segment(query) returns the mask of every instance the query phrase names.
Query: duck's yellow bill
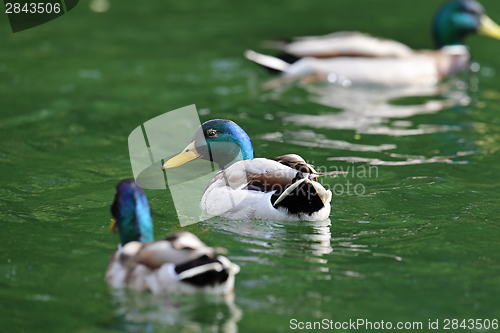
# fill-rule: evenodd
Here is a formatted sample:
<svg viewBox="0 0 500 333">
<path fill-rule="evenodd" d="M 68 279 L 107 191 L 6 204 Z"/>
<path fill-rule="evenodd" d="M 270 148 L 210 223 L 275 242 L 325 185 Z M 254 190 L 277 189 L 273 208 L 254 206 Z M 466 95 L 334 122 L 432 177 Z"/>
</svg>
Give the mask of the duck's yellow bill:
<svg viewBox="0 0 500 333">
<path fill-rule="evenodd" d="M 113 220 L 109 228 L 109 232 L 110 231 L 115 233 L 119 231 L 116 219 L 113 219 Z"/>
<path fill-rule="evenodd" d="M 490 37 L 497 39 L 500 39 L 500 26 L 497 24 L 486 15 L 483 15 L 480 19 L 481 24 L 478 30 L 478 34 L 485 36 Z"/>
<path fill-rule="evenodd" d="M 186 147 L 181 153 L 165 162 L 162 167 L 163 171 L 164 170 L 177 167 L 186 163 L 197 159 L 201 157 L 201 156 L 197 151 L 195 147 L 195 141 L 194 141 Z"/>
</svg>

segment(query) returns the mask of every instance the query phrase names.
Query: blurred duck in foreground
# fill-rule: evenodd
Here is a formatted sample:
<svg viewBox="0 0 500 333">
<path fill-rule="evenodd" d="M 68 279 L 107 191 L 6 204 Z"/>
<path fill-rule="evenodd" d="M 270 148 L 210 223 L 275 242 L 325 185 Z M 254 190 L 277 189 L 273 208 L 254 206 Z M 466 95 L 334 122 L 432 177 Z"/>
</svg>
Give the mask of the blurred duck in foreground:
<svg viewBox="0 0 500 333">
<path fill-rule="evenodd" d="M 452 1 L 441 6 L 434 19 L 432 31 L 436 50 L 413 50 L 401 43 L 391 40 L 381 39 L 357 32 L 339 32 L 324 36 L 295 38 L 291 43 L 277 42 L 269 42 L 273 47 L 281 49 L 283 53 L 277 57 L 260 54 L 250 50 L 245 52 L 246 58 L 275 71 L 282 72 L 284 77 L 282 83 L 301 77 L 309 76 L 310 78 L 348 85 L 352 84 L 393 86 L 410 85 L 426 85 L 435 84 L 441 79 L 455 72 L 467 69 L 469 65 L 470 53 L 464 42 L 465 37 L 475 33 L 500 40 L 500 27 L 486 15 L 482 6 L 477 1 Z"/>
<path fill-rule="evenodd" d="M 324 188 L 317 180 L 318 176 L 335 175 L 343 172 L 336 172 L 318 173 L 314 168 L 298 155 L 292 154 L 276 157 L 271 159 L 261 158 L 254 158 L 254 151 L 250 138 L 242 128 L 230 120 L 216 119 L 205 122 L 197 129 L 190 144 L 178 155 L 164 163 L 163 170 L 177 167 L 199 158 L 215 162 L 219 165 L 219 171 L 209 183 L 201 199 L 201 208 L 210 214 L 224 217 L 234 220 L 258 219 L 279 221 L 288 220 L 302 220 L 315 221 L 327 219 L 330 213 L 331 191 Z"/>
<path fill-rule="evenodd" d="M 128 287 L 140 291 L 149 291 L 155 294 L 187 294 L 197 292 L 202 292 L 224 294 L 231 292 L 234 286 L 234 276 L 239 272 L 239 266 L 230 262 L 226 257 L 214 255 L 215 249 L 207 246 L 194 235 L 188 232 L 177 232 L 161 240 L 153 242 L 153 224 L 147 199 L 143 190 L 132 180 L 124 180 L 117 185 L 115 199 L 111 209 L 114 219 L 110 229 L 119 233 L 121 243 L 111 257 L 105 278 L 109 285 L 116 288 Z"/>
</svg>

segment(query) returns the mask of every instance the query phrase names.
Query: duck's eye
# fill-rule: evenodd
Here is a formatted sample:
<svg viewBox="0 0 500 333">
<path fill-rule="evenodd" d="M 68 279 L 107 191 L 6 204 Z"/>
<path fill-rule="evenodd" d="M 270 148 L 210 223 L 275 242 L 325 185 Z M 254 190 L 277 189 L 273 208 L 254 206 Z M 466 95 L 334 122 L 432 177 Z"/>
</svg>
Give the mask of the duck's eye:
<svg viewBox="0 0 500 333">
<path fill-rule="evenodd" d="M 217 136 L 218 134 L 218 132 L 217 131 L 213 129 L 210 129 L 206 131 L 207 135 L 212 138 Z"/>
</svg>

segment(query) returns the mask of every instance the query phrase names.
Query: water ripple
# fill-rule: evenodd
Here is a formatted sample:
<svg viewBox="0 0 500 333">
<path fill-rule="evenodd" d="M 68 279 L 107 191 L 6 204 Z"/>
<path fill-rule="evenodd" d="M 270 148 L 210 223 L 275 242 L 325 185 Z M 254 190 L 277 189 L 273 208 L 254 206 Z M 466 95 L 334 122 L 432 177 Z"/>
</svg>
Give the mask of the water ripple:
<svg viewBox="0 0 500 333">
<path fill-rule="evenodd" d="M 399 166 L 406 165 L 411 165 L 431 163 L 459 164 L 466 164 L 470 162 L 466 161 L 457 161 L 452 159 L 474 154 L 477 152 L 471 151 L 466 152 L 459 152 L 455 155 L 443 156 L 435 156 L 431 157 L 406 155 L 396 154 L 389 155 L 394 158 L 406 158 L 406 160 L 394 161 L 386 161 L 375 158 L 354 157 L 332 157 L 326 159 L 332 161 L 342 161 L 354 163 L 367 163 L 371 165 Z"/>
<path fill-rule="evenodd" d="M 438 86 L 433 86 L 398 88 L 389 89 L 347 88 L 336 85 L 304 85 L 303 88 L 310 94 L 308 98 L 311 102 L 341 110 L 337 112 L 317 115 L 278 113 L 284 124 L 291 123 L 314 128 L 331 129 L 347 129 L 354 130 L 359 134 L 379 134 L 393 136 L 417 135 L 441 132 L 456 131 L 462 129 L 457 126 L 420 124 L 415 128 L 406 128 L 414 126 L 411 121 L 391 121 L 392 118 L 400 119 L 412 117 L 418 115 L 431 114 L 457 106 L 466 106 L 470 104 L 471 100 L 466 91 L 467 84 L 458 79 Z M 421 104 L 405 105 L 394 105 L 391 100 L 420 97 L 424 99 Z"/>
<path fill-rule="evenodd" d="M 297 131 L 290 131 L 267 133 L 260 136 L 259 138 L 270 141 L 283 142 L 308 147 L 338 149 L 354 151 L 375 152 L 379 152 L 394 149 L 398 146 L 394 144 L 371 145 L 355 144 L 340 140 L 335 140 L 327 139 L 325 135 L 315 133 L 309 130 L 299 130 Z"/>
</svg>

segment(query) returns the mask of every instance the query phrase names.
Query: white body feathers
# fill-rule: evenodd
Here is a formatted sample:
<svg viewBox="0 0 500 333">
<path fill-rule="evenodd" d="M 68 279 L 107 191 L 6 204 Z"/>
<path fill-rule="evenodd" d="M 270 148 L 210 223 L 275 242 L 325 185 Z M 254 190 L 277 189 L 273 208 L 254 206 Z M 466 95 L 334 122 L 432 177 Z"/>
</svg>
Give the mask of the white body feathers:
<svg viewBox="0 0 500 333">
<path fill-rule="evenodd" d="M 302 181 L 292 182 L 299 171 L 273 160 L 262 158 L 255 159 L 240 161 L 235 163 L 225 170 L 219 172 L 209 184 L 201 200 L 201 208 L 210 214 L 224 217 L 235 220 L 261 219 L 266 220 L 307 220 L 312 221 L 328 219 L 330 212 L 331 191 L 327 190 L 320 184 L 314 180 L 304 179 L 312 184 L 323 201 L 324 207 L 311 214 L 290 214 L 286 208 L 272 206 L 271 197 L 276 191 L 283 189 L 288 185 L 297 187 Z M 269 182 L 268 186 L 275 190 L 265 191 L 267 192 L 243 189 L 256 178 Z M 302 158 L 296 155 L 287 155 L 297 158 L 305 164 Z M 290 193 L 283 193 L 283 197 Z M 280 197 L 275 203 L 279 203 Z"/>
</svg>

